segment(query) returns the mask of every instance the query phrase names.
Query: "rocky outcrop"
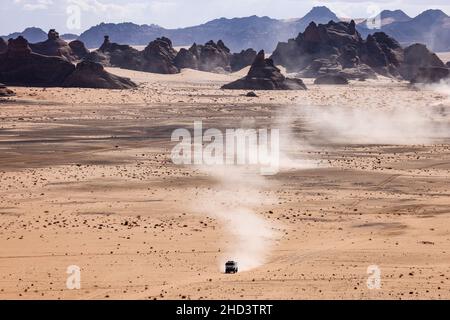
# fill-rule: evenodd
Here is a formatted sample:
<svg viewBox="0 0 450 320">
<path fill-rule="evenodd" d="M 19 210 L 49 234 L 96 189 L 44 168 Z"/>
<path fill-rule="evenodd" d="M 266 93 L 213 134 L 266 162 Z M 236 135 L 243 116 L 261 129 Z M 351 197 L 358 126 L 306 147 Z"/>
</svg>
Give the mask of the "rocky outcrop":
<svg viewBox="0 0 450 320">
<path fill-rule="evenodd" d="M 400 70 L 402 77 L 407 80 L 412 80 L 416 78 L 420 72 L 428 68 L 446 68 L 445 64 L 444 64 L 436 54 L 428 50 L 426 46 L 422 44 L 414 44 L 404 49 L 404 58 Z"/>
<path fill-rule="evenodd" d="M 301 79 L 295 79 L 286 78 L 274 64 L 272 59 L 265 59 L 265 54 L 262 49 L 257 55 L 246 77 L 225 85 L 221 89 L 233 89 L 256 90 L 306 90 L 306 87 Z"/>
<path fill-rule="evenodd" d="M 74 71 L 75 66 L 64 58 L 52 56 L 53 57 L 46 56 L 32 52 L 28 44 L 27 40 L 20 36 L 16 39 L 9 39 L 7 52 L 0 55 L 0 82 L 10 85 L 17 86 L 41 86 L 45 87 L 54 86 L 60 86 L 66 77 Z"/>
<path fill-rule="evenodd" d="M 5 40 L 1 37 L 0 38 L 0 53 L 2 53 L 6 51 L 7 49 L 7 44 Z"/>
<path fill-rule="evenodd" d="M 220 40 L 216 43 L 212 40 L 202 45 L 198 45 L 194 43 L 189 49 L 181 49 L 178 53 L 175 59 L 175 64 L 179 69 L 186 68 L 194 69 L 209 72 L 224 73 L 237 71 L 247 66 L 251 65 L 256 56 L 256 52 L 252 49 L 243 50 L 239 53 L 231 54 L 230 49 Z"/>
<path fill-rule="evenodd" d="M 317 78 L 314 82 L 314 84 L 321 85 L 348 85 L 349 81 L 344 76 L 336 74 L 335 75 L 331 74 L 326 74 L 328 75 L 323 75 Z"/>
<path fill-rule="evenodd" d="M 447 68 L 450 68 L 450 61 L 446 63 Z"/>
<path fill-rule="evenodd" d="M 433 53 L 428 50 L 425 45 L 415 44 L 405 49 L 393 38 L 382 32 L 375 32 L 364 40 L 355 28 L 355 23 L 337 22 L 331 21 L 327 24 L 321 24 L 317 25 L 313 22 L 307 27 L 304 33 L 300 33 L 296 39 L 291 39 L 285 43 L 280 43 L 272 56 L 275 63 L 286 67 L 288 72 L 298 72 L 299 76 L 308 77 L 318 77 L 325 74 L 340 75 L 350 79 L 361 79 L 374 78 L 378 75 L 408 80 L 414 79 L 420 69 L 425 68 L 446 67 L 441 60 Z"/>
<path fill-rule="evenodd" d="M 231 69 L 233 72 L 238 71 L 252 64 L 256 57 L 257 53 L 256 51 L 250 48 L 246 50 L 243 50 L 239 53 L 234 53 L 231 58 L 230 65 Z"/>
<path fill-rule="evenodd" d="M 178 53 L 174 60 L 175 65 L 180 69 L 187 68 L 191 69 L 198 70 L 199 67 L 198 62 L 198 58 L 194 50 L 182 48 Z"/>
<path fill-rule="evenodd" d="M 97 50 L 90 53 L 85 59 L 85 60 L 99 63 L 107 67 L 116 67 L 133 70 L 157 73 L 168 74 L 178 73 L 179 69 L 175 65 L 175 61 L 176 51 L 173 49 L 171 41 L 167 38 L 159 38 L 154 41 L 150 42 L 148 46 L 142 51 L 137 50 L 128 45 L 123 45 L 111 42 L 108 36 L 105 36 L 102 46 Z"/>
<path fill-rule="evenodd" d="M 145 66 L 143 71 L 165 74 L 172 74 L 179 73 L 179 69 L 175 66 L 174 61 L 177 54 L 175 50 L 172 46 L 171 40 L 165 37 L 162 37 L 150 42 L 148 46 L 144 49 L 143 56 L 146 61 Z"/>
<path fill-rule="evenodd" d="M 72 50 L 68 43 L 59 37 L 59 33 L 52 29 L 48 32 L 48 39 L 45 41 L 33 44 L 28 44 L 33 52 L 36 53 L 47 56 L 53 56 L 60 57 L 70 62 L 75 62 L 79 60 Z"/>
<path fill-rule="evenodd" d="M 4 84 L 0 83 L 0 97 L 6 97 L 13 96 L 15 95 L 14 91 L 11 90 L 7 88 Z"/>
<path fill-rule="evenodd" d="M 7 51 L 0 55 L 0 82 L 7 84 L 5 85 L 22 86 L 55 87 L 68 86 L 94 88 L 98 87 L 115 89 L 120 88 L 126 88 L 136 86 L 127 79 L 115 76 L 105 71 L 101 65 L 92 63 L 91 64 L 82 62 L 77 67 L 72 63 L 61 57 L 53 56 L 47 56 L 32 52 L 26 39 L 19 37 L 16 39 L 10 39 Z"/>
<path fill-rule="evenodd" d="M 119 77 L 110 73 L 106 72 L 101 64 L 89 61 L 83 61 L 78 63 L 74 71 L 66 78 L 62 84 L 63 87 L 76 87 L 91 88 L 114 89 L 128 89 L 135 88 L 137 85 L 127 78 Z"/>
<path fill-rule="evenodd" d="M 414 84 L 417 83 L 429 84 L 438 83 L 442 81 L 443 80 L 450 80 L 450 70 L 449 68 L 439 67 L 424 67 L 426 68 L 421 68 L 419 69 L 414 77 L 410 82 Z"/>
<path fill-rule="evenodd" d="M 327 24 L 321 24 L 317 25 L 313 22 L 305 29 L 304 33 L 300 33 L 296 39 L 291 39 L 286 43 L 280 43 L 272 56 L 275 63 L 286 67 L 289 72 L 299 72 L 299 76 L 316 77 L 326 74 L 345 74 L 352 78 L 376 78 L 376 73 L 395 77 L 399 75 L 397 69 L 402 59 L 402 50 L 400 45 L 393 39 L 381 32 L 376 33 L 363 40 L 361 36 L 356 30 L 354 20 L 349 23 L 331 21 Z"/>
<path fill-rule="evenodd" d="M 69 47 L 71 48 L 73 56 L 77 60 L 82 60 L 87 57 L 90 53 L 90 52 L 85 46 L 83 42 L 79 40 L 74 40 L 69 43 Z"/>
</svg>

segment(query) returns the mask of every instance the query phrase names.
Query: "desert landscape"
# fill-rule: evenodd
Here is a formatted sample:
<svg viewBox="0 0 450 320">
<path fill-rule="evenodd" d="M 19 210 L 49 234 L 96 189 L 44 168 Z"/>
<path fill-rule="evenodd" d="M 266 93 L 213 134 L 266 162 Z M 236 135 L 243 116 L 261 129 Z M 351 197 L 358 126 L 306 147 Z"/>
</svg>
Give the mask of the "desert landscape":
<svg viewBox="0 0 450 320">
<path fill-rule="evenodd" d="M 448 92 L 433 88 L 411 89 L 407 83 L 387 79 L 353 83 L 349 86 L 321 86 L 308 83 L 308 91 L 260 91 L 257 98 L 247 98 L 244 91 L 220 91 L 220 85 L 241 77 L 242 73 L 223 75 L 188 70 L 176 75 L 159 75 L 110 68 L 112 73 L 132 78 L 140 87 L 130 91 L 46 88 L 13 88 L 18 96 L 1 101 L 1 208 L 0 297 L 31 299 L 239 299 L 446 298 L 450 297 L 449 210 L 450 147 L 448 137 L 450 102 Z M 257 127 L 274 125 L 281 113 L 309 107 L 320 109 L 335 107 L 387 114 L 401 105 L 425 117 L 425 110 L 436 110 L 435 119 L 419 118 L 414 134 L 407 130 L 395 128 L 396 120 L 385 123 L 387 134 L 368 131 L 356 144 L 344 131 L 339 142 L 317 138 L 320 134 L 304 114 L 293 120 L 295 139 L 290 149 L 292 161 L 302 161 L 305 167 L 287 165 L 278 175 L 262 178 L 244 170 L 238 178 L 247 182 L 236 183 L 194 167 L 172 165 L 170 158 L 170 134 L 175 127 L 191 127 L 194 119 L 206 119 L 204 126 L 217 128 L 238 127 L 246 120 Z M 241 246 L 243 253 L 257 259 L 250 269 L 232 276 L 223 274 L 220 263 Z M 82 270 L 82 290 L 66 290 L 66 267 L 77 264 Z M 366 284 L 368 265 L 379 265 L 382 272 L 382 289 L 369 291 Z M 264 235 L 252 232 L 253 219 L 272 232 Z M 215 212 L 227 209 L 240 231 Z M 253 217 L 248 220 L 232 210 L 243 206 Z M 431 126 L 441 123 L 447 132 L 434 132 Z"/>
<path fill-rule="evenodd" d="M 396 11 L 384 11 L 384 25 L 371 34 L 360 20 L 340 19 L 325 7 L 318 7 L 300 21 L 271 20 L 270 26 L 297 33 L 288 37 L 269 39 L 272 51 L 248 47 L 252 40 L 231 40 L 234 52 L 220 38 L 181 46 L 182 29 L 159 29 L 154 25 L 136 28 L 136 37 L 127 43 L 117 43 L 117 24 L 101 24 L 69 42 L 53 28 L 41 40 L 32 42 L 32 30 L 0 41 L 0 300 L 83 300 L 112 299 L 169 300 L 450 299 L 450 52 L 433 52 L 434 48 L 447 48 L 445 34 L 426 44 L 396 40 L 392 35 L 432 15 L 441 29 L 450 18 L 441 10 L 429 10 L 413 19 Z M 279 130 L 279 142 L 269 148 L 278 150 L 276 172 L 263 175 L 262 164 L 211 164 L 204 160 L 194 164 L 178 164 L 174 159 L 178 130 L 192 133 L 200 121 L 202 138 L 192 144 L 194 151 L 217 139 L 217 131 L 229 139 L 228 129 Z M 169 32 L 175 39 L 174 43 L 163 33 L 141 45 L 148 32 Z M 202 25 L 191 29 L 189 39 L 206 35 Z M 118 33 L 125 41 L 130 23 Z M 240 266 L 231 275 L 225 265 Z M 310 20 L 311 16 L 327 20 L 321 24 Z M 88 49 L 83 40 L 100 45 Z M 113 35 L 101 34 L 97 29 L 111 31 Z"/>
</svg>

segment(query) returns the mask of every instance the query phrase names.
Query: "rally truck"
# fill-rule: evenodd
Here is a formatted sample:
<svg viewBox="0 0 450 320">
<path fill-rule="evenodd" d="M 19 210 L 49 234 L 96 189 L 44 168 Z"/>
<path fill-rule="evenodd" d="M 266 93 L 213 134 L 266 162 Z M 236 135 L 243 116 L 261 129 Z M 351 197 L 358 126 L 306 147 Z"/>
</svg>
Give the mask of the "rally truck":
<svg viewBox="0 0 450 320">
<path fill-rule="evenodd" d="M 225 263 L 225 272 L 226 274 L 230 274 L 233 273 L 233 274 L 238 272 L 238 266 L 237 262 L 233 261 L 229 261 Z"/>
</svg>

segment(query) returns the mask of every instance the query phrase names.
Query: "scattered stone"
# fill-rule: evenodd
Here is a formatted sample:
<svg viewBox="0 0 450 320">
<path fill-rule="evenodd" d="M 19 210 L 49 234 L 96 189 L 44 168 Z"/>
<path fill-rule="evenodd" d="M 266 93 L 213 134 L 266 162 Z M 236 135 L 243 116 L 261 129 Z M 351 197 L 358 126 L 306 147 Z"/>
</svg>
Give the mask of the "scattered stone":
<svg viewBox="0 0 450 320">
<path fill-rule="evenodd" d="M 8 89 L 4 84 L 0 83 L 0 97 L 5 97 L 14 96 L 15 94 L 12 90 Z"/>
<path fill-rule="evenodd" d="M 255 92 L 251 91 L 249 92 L 244 96 L 249 97 L 258 97 L 258 96 Z"/>
</svg>

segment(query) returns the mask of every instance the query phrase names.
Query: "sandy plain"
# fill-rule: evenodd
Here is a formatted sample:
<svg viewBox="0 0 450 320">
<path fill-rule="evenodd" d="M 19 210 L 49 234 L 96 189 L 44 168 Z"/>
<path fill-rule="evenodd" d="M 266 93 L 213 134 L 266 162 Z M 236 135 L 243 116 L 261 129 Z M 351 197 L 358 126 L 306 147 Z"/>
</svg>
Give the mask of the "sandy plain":
<svg viewBox="0 0 450 320">
<path fill-rule="evenodd" d="M 244 97 L 245 91 L 222 91 L 220 86 L 245 74 L 220 75 L 187 70 L 177 75 L 159 75 L 112 69 L 114 73 L 129 76 L 140 84 L 137 90 L 120 91 L 48 88 L 13 88 L 18 96 L 0 101 L 0 299 L 393 299 L 450 298 L 450 116 L 450 102 L 447 87 L 411 88 L 407 83 L 385 79 L 352 83 L 348 86 L 316 86 L 306 79 L 309 91 L 259 92 L 256 98 Z M 261 177 L 246 171 L 230 181 L 197 167 L 173 165 L 170 156 L 172 131 L 177 128 L 192 128 L 193 120 L 202 120 L 205 128 L 272 127 L 277 124 L 288 136 L 289 158 L 307 165 L 283 167 L 275 176 Z M 224 275 L 220 266 L 232 253 L 242 254 L 242 260 L 249 259 L 249 267 L 235 275 Z M 81 267 L 81 290 L 70 290 L 66 288 L 67 268 L 72 265 Z M 381 272 L 381 289 L 369 290 L 367 267 L 377 265 Z M 250 219 L 241 219 L 239 213 L 243 206 Z M 214 211 L 229 212 L 231 221 Z"/>
</svg>

